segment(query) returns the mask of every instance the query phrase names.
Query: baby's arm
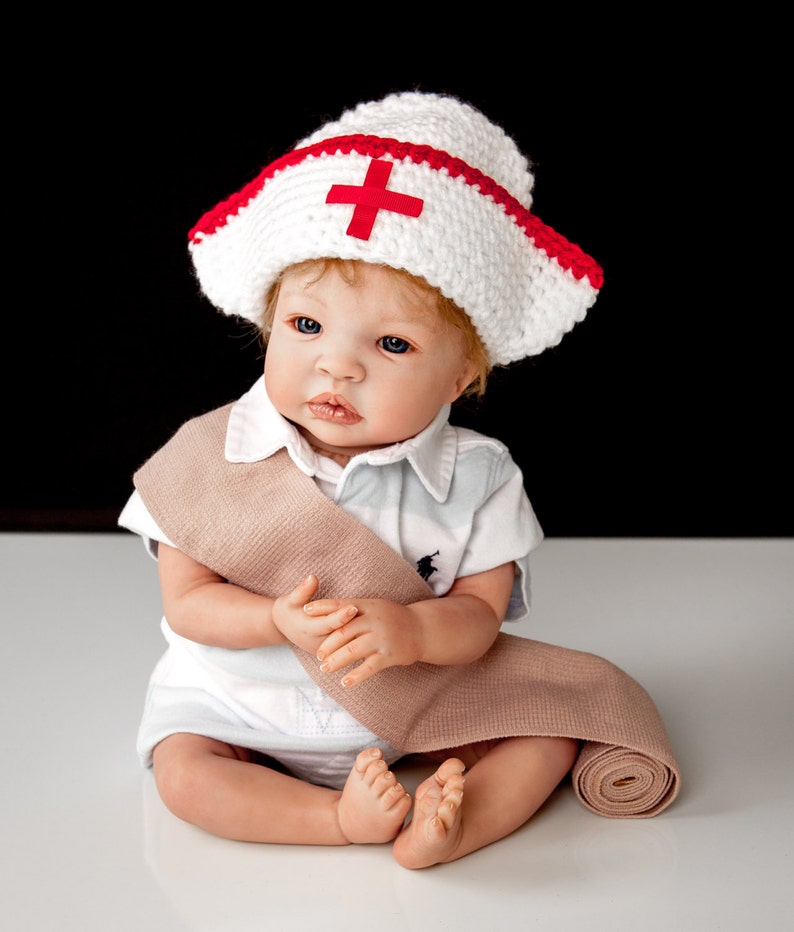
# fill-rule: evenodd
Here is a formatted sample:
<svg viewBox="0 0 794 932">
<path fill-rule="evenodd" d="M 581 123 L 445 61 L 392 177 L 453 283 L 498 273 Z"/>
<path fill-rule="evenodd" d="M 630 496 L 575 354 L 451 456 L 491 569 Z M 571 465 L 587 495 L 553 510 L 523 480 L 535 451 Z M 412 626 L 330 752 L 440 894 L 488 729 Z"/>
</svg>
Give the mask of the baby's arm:
<svg viewBox="0 0 794 932">
<path fill-rule="evenodd" d="M 235 649 L 281 645 L 290 641 L 314 653 L 329 633 L 355 615 L 355 609 L 348 603 L 323 616 L 311 617 L 302 608 L 316 594 L 318 582 L 315 576 L 308 576 L 291 592 L 276 599 L 262 596 L 231 583 L 182 552 L 161 542 L 158 549 L 158 566 L 164 613 L 171 628 L 183 637 L 206 645 Z"/>
<path fill-rule="evenodd" d="M 345 686 L 351 686 L 361 682 L 388 666 L 405 665 L 418 661 L 442 665 L 462 664 L 474 661 L 484 654 L 495 640 L 507 610 L 514 580 L 515 564 L 510 562 L 488 571 L 457 579 L 445 596 L 405 606 L 384 600 L 344 600 L 328 599 L 310 603 L 305 608 L 305 613 L 314 616 L 334 611 L 336 619 L 343 605 L 356 605 L 356 616 L 339 626 L 323 641 L 317 653 L 325 672 L 334 672 L 354 662 L 362 661 L 342 679 Z"/>
</svg>

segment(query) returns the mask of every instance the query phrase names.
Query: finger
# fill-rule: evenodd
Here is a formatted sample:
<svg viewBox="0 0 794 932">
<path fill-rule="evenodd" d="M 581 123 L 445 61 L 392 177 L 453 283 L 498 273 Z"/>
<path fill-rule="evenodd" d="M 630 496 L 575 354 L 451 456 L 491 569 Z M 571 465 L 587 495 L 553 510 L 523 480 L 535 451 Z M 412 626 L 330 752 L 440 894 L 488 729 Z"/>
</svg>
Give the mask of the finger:
<svg viewBox="0 0 794 932">
<path fill-rule="evenodd" d="M 360 664 L 350 685 L 367 679 L 375 673 L 384 668 L 385 664 L 381 654 L 370 646 L 367 638 L 359 635 L 332 652 L 326 652 L 325 658 L 321 663 L 321 671 L 328 673 L 332 673 L 343 670 L 356 664 Z"/>
<path fill-rule="evenodd" d="M 319 586 L 319 582 L 316 574 L 309 574 L 289 593 L 288 600 L 291 604 L 305 607 L 311 600 L 317 591 Z"/>
<path fill-rule="evenodd" d="M 371 655 L 356 667 L 347 673 L 341 680 L 341 684 L 346 688 L 354 686 L 366 681 L 380 671 L 381 666 L 378 662 L 378 655 Z"/>
<path fill-rule="evenodd" d="M 350 602 L 337 599 L 320 599 L 315 601 L 311 601 L 304 605 L 304 610 L 307 614 L 314 615 L 328 615 L 341 609 L 349 606 Z"/>
<path fill-rule="evenodd" d="M 338 650 L 350 647 L 358 635 L 352 628 L 346 626 L 357 614 L 357 607 L 348 605 L 324 619 L 333 629 L 320 645 L 316 653 L 317 659 L 322 661 Z M 350 663 L 356 658 L 349 655 L 344 663 Z"/>
</svg>

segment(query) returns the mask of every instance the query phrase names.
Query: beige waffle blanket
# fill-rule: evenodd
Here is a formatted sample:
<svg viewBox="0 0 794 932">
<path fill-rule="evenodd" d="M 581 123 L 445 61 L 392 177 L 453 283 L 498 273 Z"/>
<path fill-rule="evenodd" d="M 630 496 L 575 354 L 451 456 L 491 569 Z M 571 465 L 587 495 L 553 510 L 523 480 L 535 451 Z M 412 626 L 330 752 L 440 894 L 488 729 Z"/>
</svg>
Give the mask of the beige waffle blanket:
<svg viewBox="0 0 794 932">
<path fill-rule="evenodd" d="M 680 776 L 661 717 L 649 694 L 624 671 L 599 656 L 500 632 L 491 649 L 476 662 L 457 666 L 436 666 L 423 663 L 388 669 L 350 690 L 340 686 L 341 673 L 323 674 L 315 658 L 298 647 L 293 648 L 309 675 L 366 727 L 405 753 L 420 753 L 456 747 L 483 739 L 523 735 L 564 736 L 581 740 L 581 750 L 571 772 L 575 794 L 586 807 L 604 816 L 634 818 L 654 816 L 671 804 L 679 792 Z M 284 450 L 266 460 L 248 464 L 227 463 L 223 453 L 229 405 L 187 422 L 134 476 L 135 485 L 158 525 L 179 548 L 233 583 L 272 597 L 291 590 L 311 571 L 320 579 L 319 597 L 386 598 L 406 604 L 435 596 L 416 570 L 371 532 L 322 494 L 313 481 L 298 470 Z"/>
</svg>

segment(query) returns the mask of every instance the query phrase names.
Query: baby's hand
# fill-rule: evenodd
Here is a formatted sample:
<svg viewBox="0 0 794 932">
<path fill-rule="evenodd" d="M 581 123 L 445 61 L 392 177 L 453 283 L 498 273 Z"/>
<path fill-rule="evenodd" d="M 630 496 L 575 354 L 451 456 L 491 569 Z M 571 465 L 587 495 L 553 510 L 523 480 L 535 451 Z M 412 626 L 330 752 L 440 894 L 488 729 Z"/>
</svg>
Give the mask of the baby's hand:
<svg viewBox="0 0 794 932">
<path fill-rule="evenodd" d="M 314 611 L 310 614 L 303 609 L 316 593 L 319 585 L 317 577 L 313 573 L 307 577 L 291 592 L 276 599 L 273 605 L 272 614 L 273 625 L 291 642 L 314 654 L 330 633 L 341 627 L 353 618 L 358 611 L 352 603 L 333 600 L 333 609 L 330 603 L 311 603 L 315 606 L 326 604 L 327 608 L 325 612 Z"/>
<path fill-rule="evenodd" d="M 359 663 L 353 669 L 346 671 L 341 682 L 345 686 L 357 685 L 389 666 L 409 665 L 422 658 L 422 626 L 410 607 L 383 599 L 360 599 L 355 602 L 355 611 L 333 627 L 316 652 L 323 672 L 336 672 L 353 663 Z M 317 613 L 337 610 L 323 617 L 339 619 L 340 615 L 351 603 L 340 600 L 320 600 L 306 605 L 306 611 L 314 617 Z"/>
</svg>

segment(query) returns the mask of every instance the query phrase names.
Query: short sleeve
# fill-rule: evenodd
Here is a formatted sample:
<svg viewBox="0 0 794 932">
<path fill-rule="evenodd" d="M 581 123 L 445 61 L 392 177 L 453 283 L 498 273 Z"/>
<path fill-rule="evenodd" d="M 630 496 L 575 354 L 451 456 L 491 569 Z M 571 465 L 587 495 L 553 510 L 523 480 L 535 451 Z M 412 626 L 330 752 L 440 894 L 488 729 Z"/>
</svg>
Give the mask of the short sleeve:
<svg viewBox="0 0 794 932">
<path fill-rule="evenodd" d="M 531 603 L 529 561 L 530 553 L 543 541 L 543 532 L 526 493 L 521 472 L 511 459 L 506 469 L 506 476 L 475 514 L 470 537 L 457 575 L 471 575 L 511 561 L 516 564 L 516 577 L 505 621 L 519 621 L 528 615 Z M 487 566 L 481 563 L 483 555 L 487 555 Z"/>
<path fill-rule="evenodd" d="M 140 494 L 136 490 L 131 494 L 118 519 L 118 525 L 139 535 L 140 535 L 147 550 L 153 558 L 157 559 L 159 541 L 171 546 L 175 546 L 160 529 L 146 507 Z"/>
</svg>

